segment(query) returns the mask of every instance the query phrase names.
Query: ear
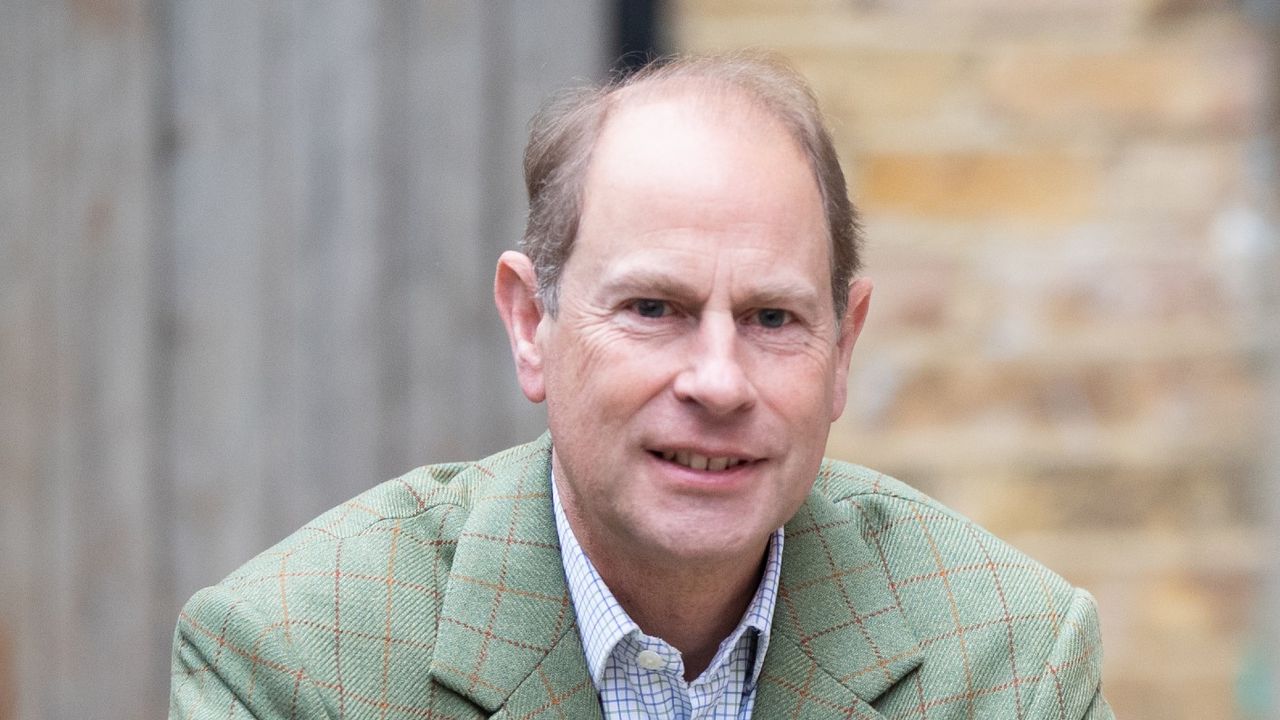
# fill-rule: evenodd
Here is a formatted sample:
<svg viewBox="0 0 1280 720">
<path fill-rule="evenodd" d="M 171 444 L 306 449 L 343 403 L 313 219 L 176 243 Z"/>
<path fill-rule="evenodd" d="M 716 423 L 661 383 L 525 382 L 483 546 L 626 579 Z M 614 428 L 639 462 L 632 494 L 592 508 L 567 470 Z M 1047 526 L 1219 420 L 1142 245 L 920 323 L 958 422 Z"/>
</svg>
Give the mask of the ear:
<svg viewBox="0 0 1280 720">
<path fill-rule="evenodd" d="M 851 283 L 849 290 L 847 308 L 840 327 L 840 336 L 837 341 L 835 374 L 830 418 L 833 423 L 843 413 L 847 400 L 847 385 L 852 351 L 865 322 L 873 288 L 872 282 L 866 278 L 858 278 Z"/>
<path fill-rule="evenodd" d="M 508 333 L 519 383 L 527 398 L 536 403 L 545 400 L 545 391 L 541 351 L 536 341 L 537 331 L 544 316 L 543 308 L 536 294 L 537 285 L 536 274 L 531 261 L 525 254 L 508 250 L 500 256 L 495 274 L 494 289 L 495 303 Z"/>
</svg>

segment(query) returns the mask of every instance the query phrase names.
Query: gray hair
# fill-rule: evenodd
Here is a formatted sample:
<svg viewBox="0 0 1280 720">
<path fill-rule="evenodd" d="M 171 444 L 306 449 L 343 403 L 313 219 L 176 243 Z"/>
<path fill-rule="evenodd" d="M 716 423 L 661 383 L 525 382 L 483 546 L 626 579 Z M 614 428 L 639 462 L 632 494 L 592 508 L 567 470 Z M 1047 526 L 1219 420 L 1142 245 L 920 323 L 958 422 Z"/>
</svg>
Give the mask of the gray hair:
<svg viewBox="0 0 1280 720">
<path fill-rule="evenodd" d="M 576 88 L 554 97 L 532 118 L 529 141 L 524 154 L 524 171 L 529 204 L 527 224 L 520 248 L 532 261 L 538 280 L 537 295 L 547 313 L 556 315 L 560 279 L 577 235 L 587 168 L 594 147 L 611 112 L 619 106 L 624 90 L 655 87 L 674 80 L 703 82 L 715 89 L 737 91 L 778 119 L 794 137 L 811 163 L 822 199 L 830 244 L 832 295 L 837 321 L 845 314 L 848 289 L 860 265 L 861 231 L 839 160 L 812 89 L 795 70 L 775 59 L 738 53 L 730 56 L 684 56 L 652 62 L 624 79 L 616 79 L 602 87 Z"/>
</svg>

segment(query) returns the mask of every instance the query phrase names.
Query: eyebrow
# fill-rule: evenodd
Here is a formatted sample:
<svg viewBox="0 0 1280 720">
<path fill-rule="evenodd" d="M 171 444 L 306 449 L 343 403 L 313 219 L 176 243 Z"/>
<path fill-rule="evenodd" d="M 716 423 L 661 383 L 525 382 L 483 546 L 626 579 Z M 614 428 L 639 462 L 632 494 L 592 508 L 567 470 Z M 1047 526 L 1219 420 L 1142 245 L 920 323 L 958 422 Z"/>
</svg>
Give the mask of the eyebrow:
<svg viewBox="0 0 1280 720">
<path fill-rule="evenodd" d="M 667 272 L 645 268 L 622 271 L 611 277 L 606 277 L 601 287 L 604 294 L 609 295 L 647 296 L 653 295 L 687 301 L 700 300 L 703 293 L 701 289 Z M 763 279 L 749 283 L 745 300 L 750 306 L 769 307 L 775 305 L 798 305 L 803 309 L 818 310 L 821 304 L 819 292 L 808 283 L 796 282 L 785 279 Z"/>
<path fill-rule="evenodd" d="M 694 286 L 681 280 L 669 273 L 647 269 L 634 269 L 608 274 L 600 287 L 605 294 L 642 295 L 650 294 L 689 299 L 700 294 Z"/>
</svg>

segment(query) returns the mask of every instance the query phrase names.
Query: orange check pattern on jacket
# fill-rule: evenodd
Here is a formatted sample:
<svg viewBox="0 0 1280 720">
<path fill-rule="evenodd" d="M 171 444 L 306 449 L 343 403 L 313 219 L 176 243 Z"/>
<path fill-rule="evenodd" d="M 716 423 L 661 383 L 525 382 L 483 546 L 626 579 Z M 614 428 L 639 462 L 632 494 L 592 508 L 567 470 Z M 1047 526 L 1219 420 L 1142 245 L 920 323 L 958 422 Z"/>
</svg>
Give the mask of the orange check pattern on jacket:
<svg viewBox="0 0 1280 720">
<path fill-rule="evenodd" d="M 544 437 L 477 462 L 424 467 L 389 481 L 326 513 L 188 602 L 178 619 L 173 656 L 170 718 L 420 718 L 587 719 L 600 717 L 563 575 L 550 497 L 550 438 Z M 825 460 L 810 496 L 786 528 L 780 593 L 755 709 L 756 718 L 900 718 L 1106 719 L 1113 715 L 1100 693 L 1101 647 L 1093 599 L 965 519 L 898 481 L 854 465 Z"/>
</svg>

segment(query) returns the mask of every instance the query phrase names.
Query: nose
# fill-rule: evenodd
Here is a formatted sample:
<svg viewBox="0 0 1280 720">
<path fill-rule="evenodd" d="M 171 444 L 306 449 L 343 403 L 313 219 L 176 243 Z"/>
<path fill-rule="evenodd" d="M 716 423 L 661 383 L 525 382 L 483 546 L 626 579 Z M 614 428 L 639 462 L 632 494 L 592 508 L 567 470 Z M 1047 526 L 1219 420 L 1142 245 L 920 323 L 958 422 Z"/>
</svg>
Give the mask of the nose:
<svg viewBox="0 0 1280 720">
<path fill-rule="evenodd" d="M 756 400 L 756 391 L 741 362 L 736 321 L 731 317 L 704 317 L 699 324 L 698 330 L 692 340 L 687 364 L 675 378 L 674 391 L 677 398 L 685 402 L 695 403 L 714 415 L 723 416 L 751 408 Z"/>
</svg>

